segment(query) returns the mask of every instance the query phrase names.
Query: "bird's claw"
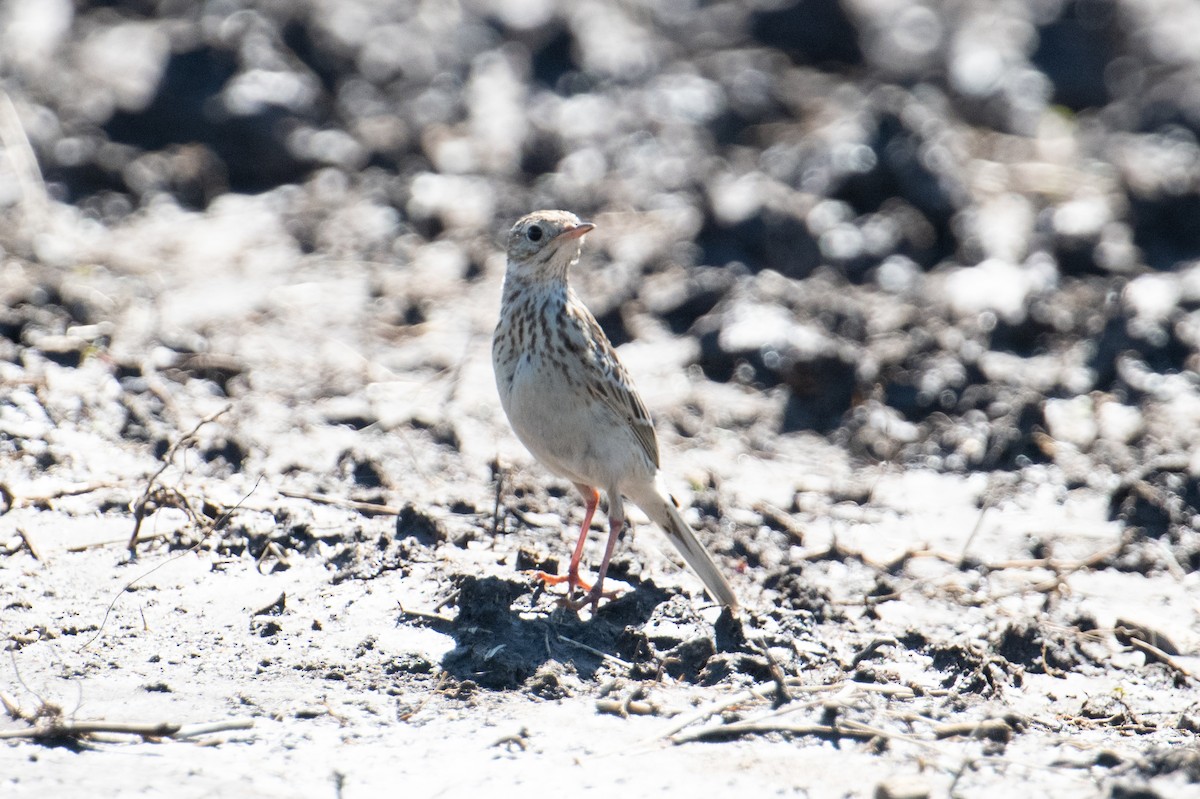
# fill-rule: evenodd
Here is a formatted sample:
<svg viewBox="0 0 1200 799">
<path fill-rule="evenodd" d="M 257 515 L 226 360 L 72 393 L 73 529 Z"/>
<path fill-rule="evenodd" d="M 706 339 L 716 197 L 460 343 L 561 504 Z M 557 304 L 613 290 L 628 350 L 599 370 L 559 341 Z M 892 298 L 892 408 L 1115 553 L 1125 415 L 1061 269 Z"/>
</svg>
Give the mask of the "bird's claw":
<svg viewBox="0 0 1200 799">
<path fill-rule="evenodd" d="M 593 613 L 597 611 L 600 598 L 612 599 L 620 594 L 616 591 L 602 591 L 581 579 L 577 574 L 560 575 L 552 574 L 542 571 L 531 571 L 526 573 L 546 585 L 557 585 L 565 582 L 569 586 L 566 594 L 558 598 L 559 603 L 576 612 L 591 603 Z M 583 591 L 582 595 L 577 595 L 577 588 Z"/>
<path fill-rule="evenodd" d="M 593 615 L 597 612 L 600 599 L 602 598 L 611 600 L 615 598 L 619 595 L 619 591 L 600 591 L 595 588 L 591 588 L 584 594 L 577 599 L 573 598 L 569 595 L 563 597 L 561 601 L 569 608 L 575 612 L 590 604 Z"/>
</svg>

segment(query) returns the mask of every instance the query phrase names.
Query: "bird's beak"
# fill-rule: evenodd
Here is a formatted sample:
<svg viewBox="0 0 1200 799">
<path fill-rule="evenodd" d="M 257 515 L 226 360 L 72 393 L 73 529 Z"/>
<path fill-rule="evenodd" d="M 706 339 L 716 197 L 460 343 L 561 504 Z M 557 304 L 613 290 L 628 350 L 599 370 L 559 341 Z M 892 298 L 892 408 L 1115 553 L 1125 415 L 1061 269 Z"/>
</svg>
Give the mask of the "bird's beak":
<svg viewBox="0 0 1200 799">
<path fill-rule="evenodd" d="M 564 240 L 580 238 L 595 228 L 595 224 L 588 222 L 582 222 L 578 225 L 567 229 L 558 235 L 558 239 Z"/>
</svg>

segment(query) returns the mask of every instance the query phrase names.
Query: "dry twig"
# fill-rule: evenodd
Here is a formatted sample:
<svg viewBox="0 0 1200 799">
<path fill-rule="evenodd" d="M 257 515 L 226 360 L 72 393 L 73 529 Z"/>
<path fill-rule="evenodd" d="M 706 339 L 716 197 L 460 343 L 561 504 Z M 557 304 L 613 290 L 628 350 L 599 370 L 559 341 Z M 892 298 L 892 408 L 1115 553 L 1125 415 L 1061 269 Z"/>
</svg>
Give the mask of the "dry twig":
<svg viewBox="0 0 1200 799">
<path fill-rule="evenodd" d="M 55 716 L 24 729 L 0 730 L 0 739 L 24 739 L 36 741 L 51 741 L 67 738 L 81 740 L 97 734 L 113 734 L 138 736 L 146 740 L 154 740 L 166 738 L 183 739 L 219 731 L 249 729 L 253 727 L 253 721 L 248 719 L 224 721 L 186 727 L 182 724 L 170 722 L 144 723 L 134 723 L 103 721 L 71 721 Z"/>
<path fill-rule="evenodd" d="M 1132 636 L 1129 640 L 1129 644 L 1145 654 L 1147 659 L 1159 662 L 1168 667 L 1182 677 L 1189 680 L 1197 680 L 1196 676 L 1169 654 L 1150 643 Z"/>
<path fill-rule="evenodd" d="M 557 639 L 564 642 L 575 646 L 597 656 L 626 670 L 631 669 L 632 664 L 613 655 L 609 654 L 583 643 L 557 633 Z"/>
<path fill-rule="evenodd" d="M 322 504 L 353 510 L 370 515 L 382 515 L 399 516 L 403 509 L 387 505 L 360 501 L 328 495 L 285 490 L 280 490 L 279 493 L 283 496 L 296 499 L 302 499 Z"/>
<path fill-rule="evenodd" d="M 679 733 L 687 727 L 706 720 L 729 709 L 757 700 L 764 701 L 777 695 L 778 684 L 773 680 L 725 698 L 679 720 L 658 737 L 678 743 L 697 739 L 687 736 L 680 737 Z M 906 686 L 845 681 L 822 685 L 804 685 L 796 678 L 785 678 L 790 694 L 821 694 L 835 692 L 839 694 L 837 701 L 845 703 L 849 696 L 856 693 L 881 694 L 889 698 L 910 699 L 914 697 L 912 689 Z M 794 700 L 781 707 L 776 707 L 752 721 L 756 723 L 781 716 L 791 712 L 814 706 L 812 701 L 800 703 Z M 727 724 L 706 729 L 719 730 Z M 737 722 L 734 724 L 748 724 L 751 722 Z"/>
<path fill-rule="evenodd" d="M 181 447 L 194 441 L 197 434 L 202 427 L 212 422 L 233 408 L 230 405 L 202 419 L 186 434 L 174 442 L 163 455 L 163 462 L 159 469 L 151 476 L 139 500 L 135 503 L 134 510 L 135 519 L 133 529 L 128 544 L 128 548 L 131 559 L 136 559 L 136 546 L 139 539 L 139 533 L 146 511 L 147 504 L 155 493 L 157 481 L 171 464 L 175 454 Z M 185 501 L 185 505 L 190 512 L 190 505 Z M 177 496 L 183 497 L 176 491 Z"/>
<path fill-rule="evenodd" d="M 42 561 L 43 559 L 40 552 L 29 533 L 22 527 L 17 527 L 16 531 L 23 541 L 30 554 L 35 560 Z"/>
<path fill-rule="evenodd" d="M 833 737 L 847 737 L 868 740 L 881 736 L 877 730 L 855 724 L 821 724 L 774 722 L 761 722 L 756 720 L 703 728 L 674 738 L 673 742 L 677 744 L 703 740 L 735 738 L 746 735 L 758 735 L 780 732 L 802 735 L 809 735 Z"/>
<path fill-rule="evenodd" d="M 37 708 L 31 711 L 24 710 L 17 701 L 6 693 L 0 692 L 0 703 L 10 718 L 27 723 L 28 727 L 18 729 L 0 730 L 0 740 L 21 739 L 42 742 L 70 739 L 81 742 L 105 734 L 138 736 L 145 740 L 158 740 L 166 738 L 181 740 L 221 731 L 247 729 L 254 727 L 251 719 L 221 721 L 203 724 L 187 725 L 171 722 L 121 722 L 102 720 L 76 720 L 66 718 L 60 707 L 39 698 Z"/>
</svg>

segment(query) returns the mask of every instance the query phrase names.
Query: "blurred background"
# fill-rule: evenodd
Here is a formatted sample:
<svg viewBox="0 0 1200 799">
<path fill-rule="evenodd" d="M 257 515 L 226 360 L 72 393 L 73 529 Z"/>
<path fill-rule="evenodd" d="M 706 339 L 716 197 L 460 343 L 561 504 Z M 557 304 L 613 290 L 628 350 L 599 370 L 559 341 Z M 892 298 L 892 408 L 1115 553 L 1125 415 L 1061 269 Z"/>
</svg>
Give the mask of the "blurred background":
<svg viewBox="0 0 1200 799">
<path fill-rule="evenodd" d="M 1192 0 L 744 0 L 740 2 L 544 0 L 97 2 L 2 0 L 0 7 L 2 245 L 10 257 L 41 266 L 163 277 L 248 258 L 222 290 L 310 255 L 335 264 L 374 265 L 372 289 L 393 332 L 430 323 L 463 284 L 492 280 L 477 304 L 491 315 L 501 234 L 517 216 L 537 207 L 563 207 L 600 222 L 593 255 L 602 266 L 582 278 L 603 325 L 618 345 L 636 338 L 639 317 L 697 344 L 682 364 L 700 378 L 762 392 L 775 402 L 772 432 L 816 431 L 868 459 L 892 459 L 943 470 L 1008 469 L 1061 460 L 1075 481 L 1092 483 L 1164 452 L 1189 452 L 1200 416 L 1195 374 L 1200 328 L 1200 5 Z M 81 301 L 74 319 L 13 314 L 38 298 L 10 286 L 4 339 L 28 342 L 30 330 L 84 330 L 85 346 L 113 344 Z M 177 229 L 197 218 L 216 221 L 185 242 Z M 215 348 L 203 330 L 177 351 Z M 444 290 L 423 296 L 427 275 Z M 198 293 L 177 308 L 193 313 Z"/>
<path fill-rule="evenodd" d="M 200 210 L 225 192 L 260 193 L 312 180 L 321 170 L 332 169 L 382 209 L 393 227 L 432 237 L 459 225 L 486 225 L 547 202 L 591 212 L 616 209 L 676 212 L 697 246 L 690 259 L 714 266 L 736 261 L 802 278 L 824 263 L 859 281 L 888 255 L 902 255 L 923 270 L 949 259 L 968 264 L 991 256 L 1017 262 L 1045 252 L 1064 275 L 1169 268 L 1198 255 L 1195 131 L 1200 123 L 1200 49 L 1194 39 L 1200 8 L 1187 0 L 1049 0 L 927 3 L 902 0 L 744 0 L 740 2 L 572 2 L 500 0 L 457 2 L 70 2 L 66 0 L 5 0 L 0 6 L 0 67 L 53 197 L 108 223 L 161 200 Z M 320 245 L 319 229 L 304 244 Z"/>
</svg>

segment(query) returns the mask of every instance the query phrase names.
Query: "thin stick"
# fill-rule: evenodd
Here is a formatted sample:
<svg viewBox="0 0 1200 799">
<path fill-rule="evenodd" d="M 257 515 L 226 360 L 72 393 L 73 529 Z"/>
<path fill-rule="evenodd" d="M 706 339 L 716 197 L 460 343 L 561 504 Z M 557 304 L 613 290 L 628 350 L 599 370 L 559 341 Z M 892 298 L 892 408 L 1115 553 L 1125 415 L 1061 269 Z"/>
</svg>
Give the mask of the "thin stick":
<svg viewBox="0 0 1200 799">
<path fill-rule="evenodd" d="M 398 602 L 397 604 L 401 614 L 407 616 L 425 619 L 446 625 L 454 623 L 454 619 L 442 616 L 434 612 L 408 609 Z"/>
<path fill-rule="evenodd" d="M 180 724 L 166 723 L 130 723 L 99 721 L 63 721 L 59 720 L 20 730 L 0 730 L 0 739 L 26 738 L 38 740 L 65 737 L 75 737 L 101 733 L 110 733 L 136 735 L 144 737 L 171 737 L 180 728 Z"/>
<path fill-rule="evenodd" d="M 114 545 L 119 544 L 123 544 L 128 545 L 128 539 L 122 538 L 71 546 L 67 548 L 67 552 L 74 553 L 82 552 Z M 155 533 L 141 536 L 137 539 L 136 543 L 141 543 L 167 537 L 168 533 Z"/>
<path fill-rule="evenodd" d="M 758 513 L 766 520 L 782 529 L 800 545 L 804 544 L 805 532 L 793 520 L 788 513 L 766 502 L 760 502 L 753 505 L 753 510 Z"/>
<path fill-rule="evenodd" d="M 152 574 L 159 569 L 198 550 L 203 541 L 203 536 L 195 544 L 176 556 L 163 561 L 157 565 L 127 582 L 108 604 L 101 623 L 98 627 L 95 634 L 79 647 L 78 651 L 82 651 L 91 645 L 101 635 L 114 608 L 121 595 L 130 589 L 136 583 Z M 237 504 L 225 512 L 211 524 L 209 532 L 219 529 L 231 515 L 234 511 L 238 510 L 257 489 L 262 478 L 260 476 L 248 493 L 239 500 Z"/>
<path fill-rule="evenodd" d="M 22 527 L 17 527 L 16 531 L 21 537 L 33 558 L 39 561 L 43 561 L 41 554 L 29 533 Z"/>
<path fill-rule="evenodd" d="M 241 719 L 184 726 L 174 722 L 142 723 L 133 723 L 102 721 L 54 721 L 19 730 L 0 730 L 0 739 L 19 739 L 42 740 L 66 737 L 80 737 L 98 734 L 136 735 L 145 738 L 164 738 L 185 739 L 222 731 L 248 729 L 253 728 L 253 720 Z"/>
<path fill-rule="evenodd" d="M 0 705 L 3 705 L 5 711 L 12 719 L 17 720 L 23 719 L 24 716 L 19 704 L 14 698 L 5 692 L 0 691 Z"/>
<path fill-rule="evenodd" d="M 670 738 L 688 726 L 708 719 L 731 707 L 757 699 L 764 700 L 777 691 L 777 682 L 768 681 L 714 703 L 679 720 L 665 731 L 659 734 L 657 738 Z M 909 699 L 914 696 L 912 689 L 906 686 L 841 681 L 835 683 L 820 685 L 801 685 L 796 678 L 788 678 L 784 680 L 790 689 L 790 693 L 812 694 L 830 692 L 841 692 L 850 689 L 856 692 L 882 694 L 886 696 Z M 771 711 L 765 718 L 780 715 L 794 709 L 800 709 L 793 704 Z"/>
<path fill-rule="evenodd" d="M 146 507 L 158 479 L 172 463 L 174 455 L 181 446 L 192 441 L 200 429 L 205 425 L 215 420 L 232 409 L 232 405 L 228 405 L 211 415 L 202 419 L 186 434 L 173 443 L 163 456 L 163 464 L 150 478 L 143 493 L 135 505 L 134 511 L 135 517 L 134 527 L 128 543 L 128 547 L 131 559 L 136 559 L 136 547 L 142 522 L 144 518 Z"/>
<path fill-rule="evenodd" d="M 787 732 L 799 735 L 831 736 L 848 737 L 866 740 L 878 737 L 877 731 L 866 728 L 860 728 L 855 725 L 846 727 L 821 724 L 791 723 L 764 723 L 756 722 L 741 722 L 704 728 L 673 739 L 676 744 L 719 738 L 766 734 L 774 732 Z"/>
<path fill-rule="evenodd" d="M 626 669 L 632 668 L 632 664 L 617 657 L 565 636 L 558 634 L 556 636 L 558 640 L 571 644 L 579 648 L 598 656 L 607 661 L 613 663 Z"/>
<path fill-rule="evenodd" d="M 964 543 L 958 558 L 959 565 L 965 563 L 968 551 L 982 528 L 985 517 L 990 506 L 985 504 L 980 510 L 976 523 Z"/>
<path fill-rule="evenodd" d="M 649 701 L 632 699 L 626 700 L 604 699 L 597 699 L 596 704 L 597 712 L 620 716 L 624 718 L 630 715 L 659 715 L 659 709 Z"/>
<path fill-rule="evenodd" d="M 1143 652 L 1149 660 L 1154 660 L 1163 664 L 1185 678 L 1192 680 L 1196 680 L 1195 676 L 1187 669 L 1170 655 L 1160 648 L 1138 638 L 1130 636 L 1129 644 Z"/>
<path fill-rule="evenodd" d="M 47 494 L 31 496 L 14 496 L 11 501 L 13 508 L 49 503 L 50 501 L 64 497 L 78 496 L 106 488 L 116 487 L 118 483 L 105 481 L 72 485 L 55 490 Z"/>
<path fill-rule="evenodd" d="M 776 707 L 781 707 L 791 702 L 792 698 L 787 689 L 786 677 L 778 663 L 771 653 L 765 641 L 758 637 L 750 637 L 747 642 L 752 646 L 757 649 L 767 662 L 769 672 L 776 686 L 774 703 Z"/>
<path fill-rule="evenodd" d="M 661 733 L 658 737 L 664 739 L 670 739 L 682 730 L 693 724 L 704 721 L 720 713 L 729 708 L 757 699 L 765 699 L 765 692 L 774 689 L 775 683 L 768 682 L 713 703 L 698 711 L 688 715 L 672 724 L 665 732 Z"/>
<path fill-rule="evenodd" d="M 379 515 L 399 516 L 402 510 L 392 506 L 354 500 L 330 495 L 284 490 L 279 490 L 280 495 L 291 498 L 302 499 L 322 504 L 340 507 L 352 510 Z"/>
<path fill-rule="evenodd" d="M 436 604 L 433 609 L 435 612 L 441 610 L 441 609 L 457 602 L 461 594 L 461 589 L 456 589 L 443 599 Z"/>
<path fill-rule="evenodd" d="M 172 737 L 181 740 L 219 732 L 251 729 L 255 726 L 253 719 L 234 719 L 224 721 L 181 726 Z"/>
<path fill-rule="evenodd" d="M 1012 733 L 1012 728 L 1004 718 L 993 718 L 984 720 L 941 724 L 933 727 L 933 732 L 936 738 L 941 739 L 952 737 L 963 736 L 975 738 L 992 738 L 998 736 L 1006 736 Z"/>
</svg>

